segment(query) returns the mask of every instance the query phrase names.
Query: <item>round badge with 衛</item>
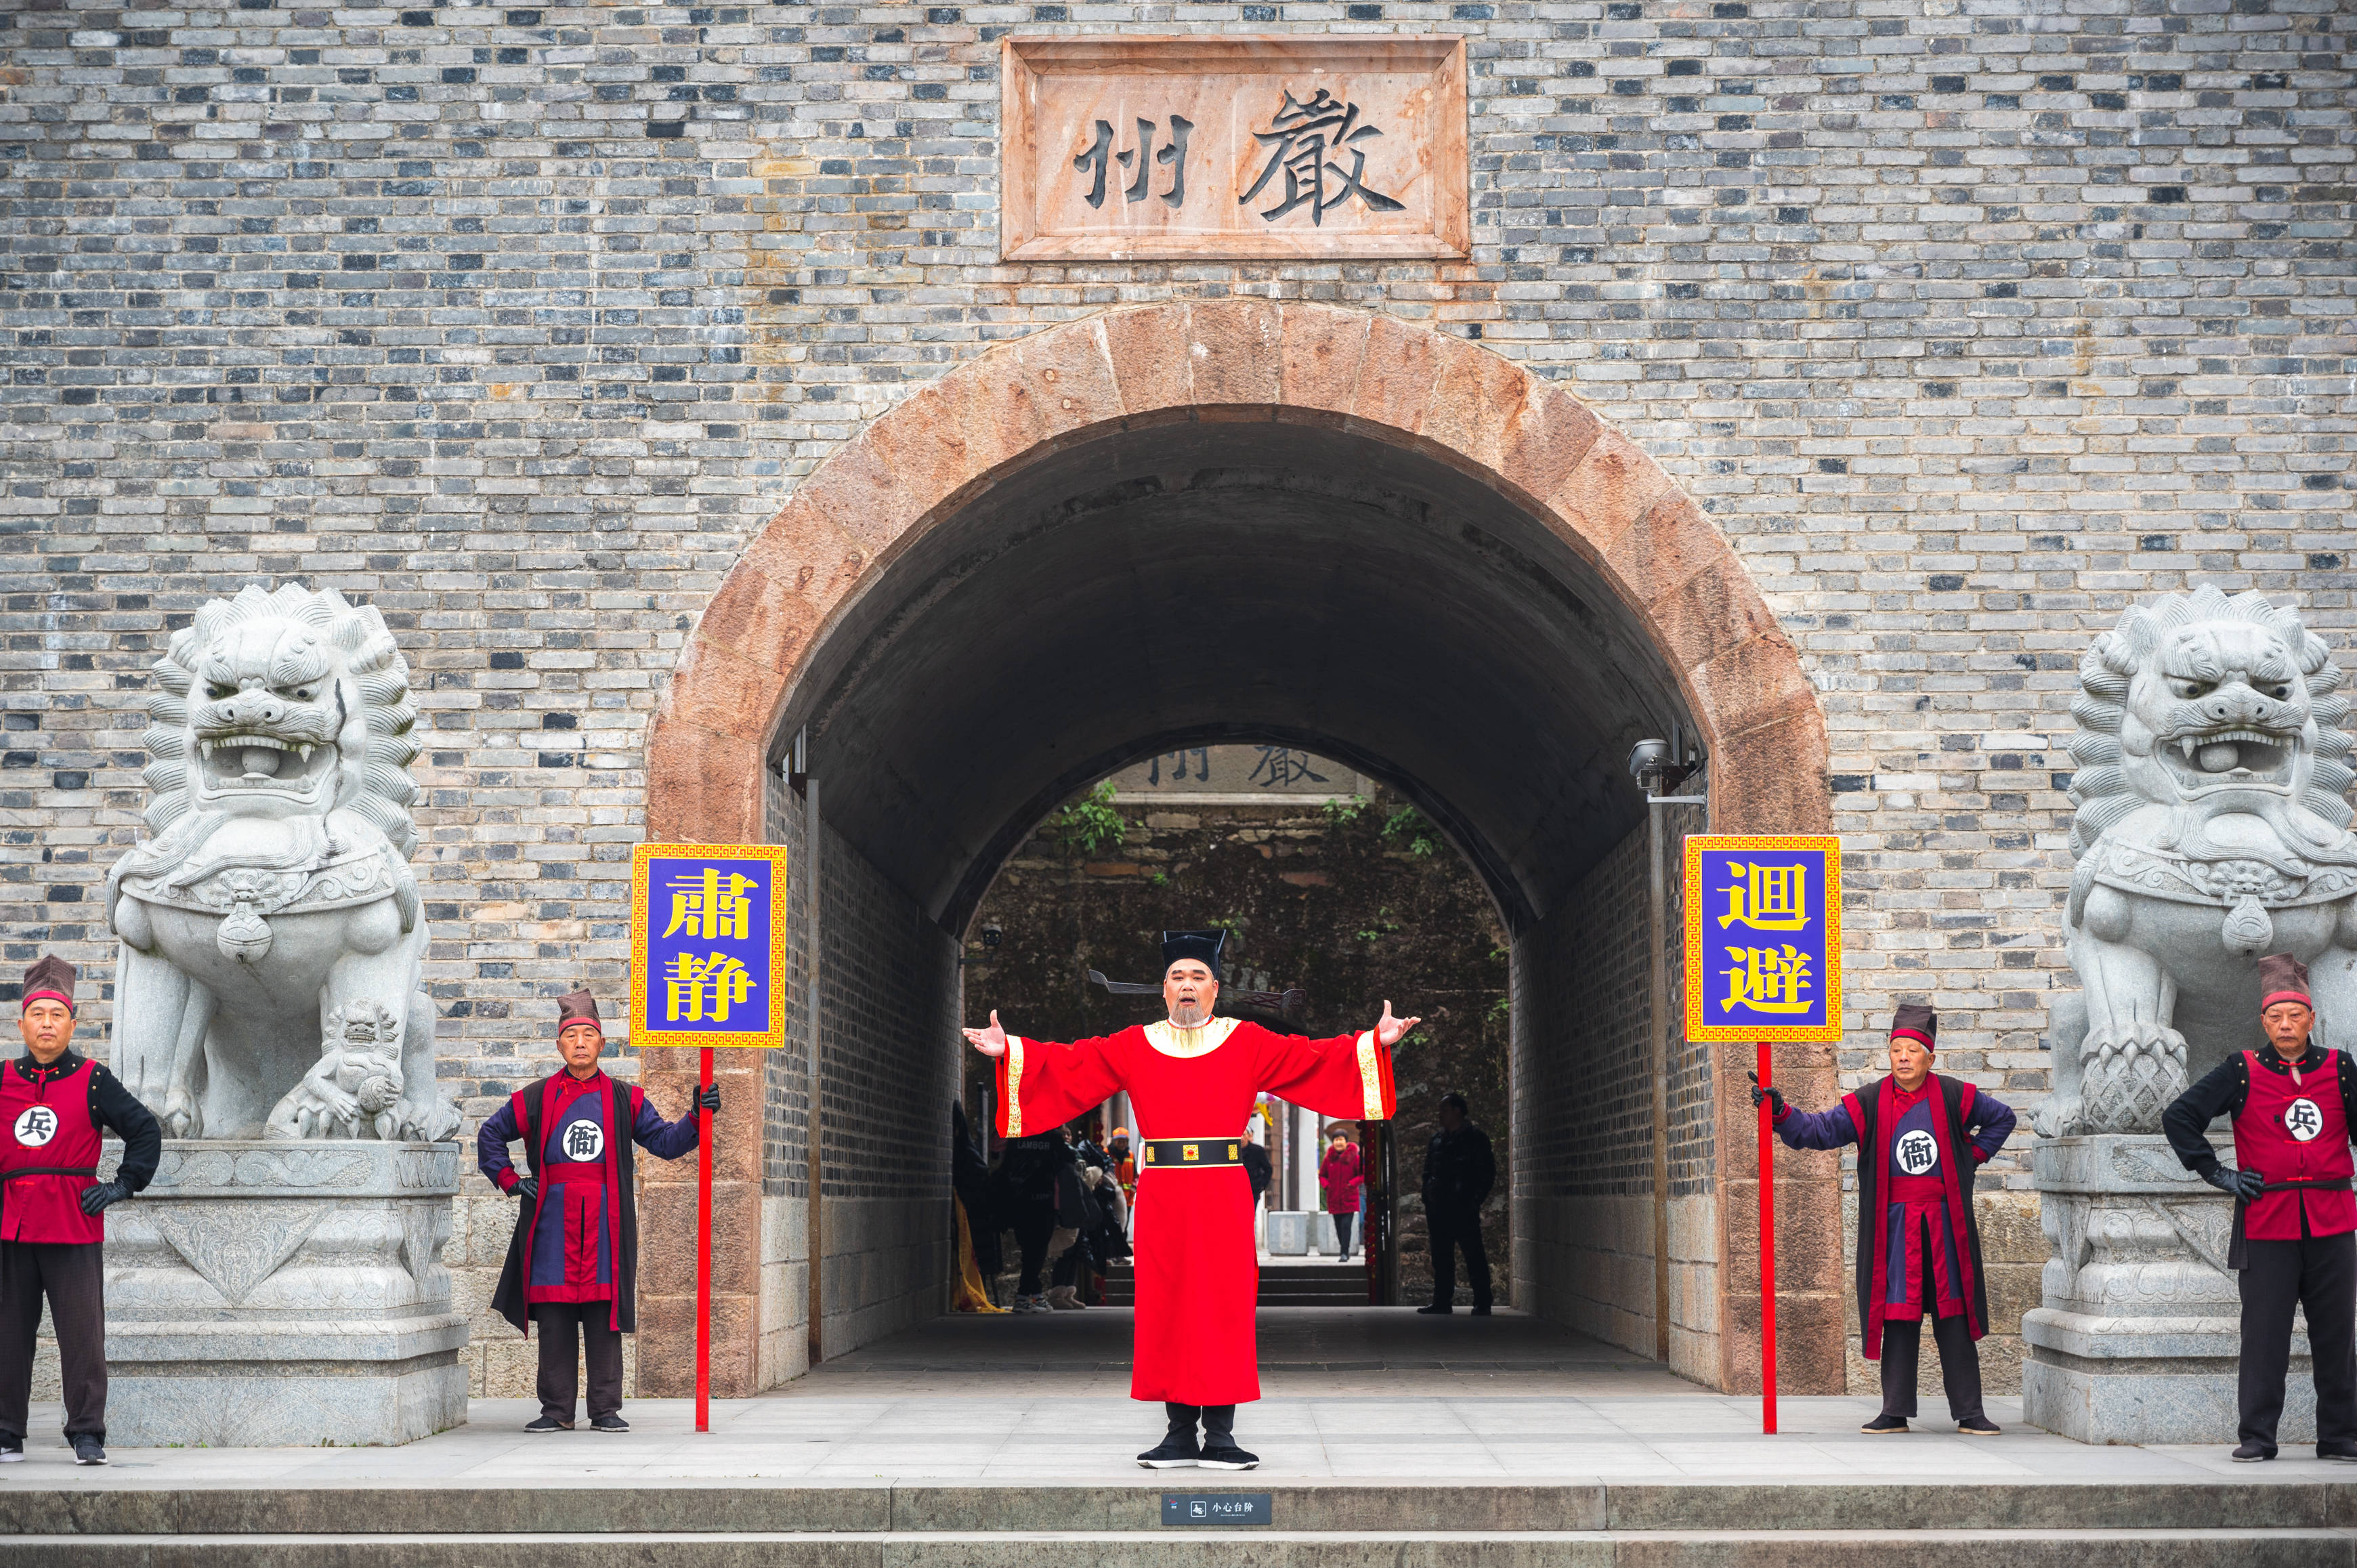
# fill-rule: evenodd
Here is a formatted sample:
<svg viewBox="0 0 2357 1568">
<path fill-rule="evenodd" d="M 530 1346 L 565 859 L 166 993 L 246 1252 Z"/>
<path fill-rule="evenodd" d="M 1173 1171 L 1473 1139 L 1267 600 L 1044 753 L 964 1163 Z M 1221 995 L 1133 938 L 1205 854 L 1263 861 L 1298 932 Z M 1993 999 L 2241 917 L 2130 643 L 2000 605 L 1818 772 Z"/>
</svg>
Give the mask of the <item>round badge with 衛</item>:
<svg viewBox="0 0 2357 1568">
<path fill-rule="evenodd" d="M 12 1133 L 15 1142 L 20 1146 L 36 1148 L 47 1145 L 56 1135 L 59 1123 L 57 1112 L 50 1106 L 30 1106 L 21 1113 L 13 1124 Z"/>
<path fill-rule="evenodd" d="M 575 1163 L 593 1163 L 601 1159 L 605 1150 L 605 1136 L 601 1123 L 593 1120 L 576 1120 L 566 1124 L 560 1137 L 559 1155 L 563 1160 Z"/>
<path fill-rule="evenodd" d="M 2303 1097 L 2293 1101 L 2287 1105 L 2283 1120 L 2284 1126 L 2292 1138 L 2302 1143 L 2314 1140 L 2322 1132 L 2323 1119 L 2320 1109 L 2313 1101 Z"/>
<path fill-rule="evenodd" d="M 1896 1144 L 1895 1157 L 1900 1171 L 1910 1176 L 1924 1176 L 1937 1167 L 1939 1157 L 1937 1144 L 1932 1133 L 1916 1128 L 1901 1135 Z"/>
</svg>

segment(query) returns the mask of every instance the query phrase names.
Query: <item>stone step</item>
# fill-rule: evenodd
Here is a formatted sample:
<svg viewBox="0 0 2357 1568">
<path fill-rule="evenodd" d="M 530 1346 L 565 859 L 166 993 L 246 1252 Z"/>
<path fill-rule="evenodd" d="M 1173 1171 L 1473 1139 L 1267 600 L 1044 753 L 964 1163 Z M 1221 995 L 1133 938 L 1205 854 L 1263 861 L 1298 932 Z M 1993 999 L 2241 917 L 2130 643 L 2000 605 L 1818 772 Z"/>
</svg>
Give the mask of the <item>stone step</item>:
<svg viewBox="0 0 2357 1568">
<path fill-rule="evenodd" d="M 2279 1528 L 2247 1530 L 2092 1530 L 1840 1531 L 1312 1531 L 1215 1528 L 1170 1530 L 1157 1533 L 893 1531 L 870 1534 L 746 1531 L 371 1535 L 342 1540 L 316 1535 L 38 1536 L 0 1540 L 0 1562 L 45 1564 L 45 1568 L 639 1568 L 654 1562 L 667 1568 L 2349 1568 L 2357 1563 L 2357 1530 Z"/>
<path fill-rule="evenodd" d="M 1630 1484 L 1576 1482 L 1465 1484 L 1265 1481 L 1224 1473 L 1174 1471 L 1116 1484 L 1036 1485 L 592 1481 L 514 1486 L 473 1483 L 170 1487 L 141 1485 L 118 1469 L 98 1484 L 0 1487 L 0 1548 L 35 1539 L 334 1537 L 396 1530 L 419 1536 L 710 1534 L 724 1520 L 729 1534 L 983 1534 L 1026 1531 L 1166 1533 L 1160 1512 L 1163 1493 L 1267 1495 L 1275 1530 L 1301 1533 L 1726 1532 L 1788 1535 L 1831 1531 L 2116 1530 L 2179 1531 L 2350 1530 L 2357 1528 L 2357 1479 L 2182 1483 L 1987 1481 Z"/>
</svg>

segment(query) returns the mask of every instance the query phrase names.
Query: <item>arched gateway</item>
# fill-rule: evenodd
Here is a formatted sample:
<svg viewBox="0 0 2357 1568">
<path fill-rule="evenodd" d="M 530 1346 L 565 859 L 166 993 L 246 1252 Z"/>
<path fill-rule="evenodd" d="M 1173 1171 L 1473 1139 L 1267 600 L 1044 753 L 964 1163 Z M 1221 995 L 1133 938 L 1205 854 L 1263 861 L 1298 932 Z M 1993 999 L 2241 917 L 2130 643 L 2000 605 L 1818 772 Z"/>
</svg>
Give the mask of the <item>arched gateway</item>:
<svg viewBox="0 0 2357 1568">
<path fill-rule="evenodd" d="M 1643 810 L 1619 768 L 1629 741 L 1680 723 L 1706 746 L 1714 832 L 1829 832 L 1826 733 L 1809 679 L 1727 542 L 1656 463 L 1566 392 L 1480 345 L 1389 317 L 1312 304 L 1235 299 L 1121 308 L 996 347 L 911 395 L 827 459 L 748 544 L 690 638 L 649 736 L 648 836 L 674 842 L 798 839 L 808 827 L 776 764 L 798 732 L 823 791 L 821 1002 L 847 1021 L 822 1024 L 825 1163 L 822 1325 L 832 1354 L 938 1305 L 946 1180 L 942 1134 L 960 982 L 957 937 L 1009 847 L 1070 790 L 1146 751 L 1211 738 L 1287 739 L 1351 762 L 1407 791 L 1475 863 L 1514 937 L 1516 1289 L 1521 1305 L 1650 1352 L 1654 1341 L 1650 1053 L 1612 1014 L 1598 920 L 1644 923 L 1642 876 L 1624 875 Z M 1723 1388 L 1750 1381 L 1756 1317 L 1745 1049 L 1690 1049 L 1676 1109 L 1672 1363 Z M 799 1069 L 738 1062 L 748 1092 L 763 1072 L 772 1148 L 724 1160 L 715 1389 L 747 1393 L 800 1368 L 785 1323 L 800 1316 Z M 1786 1387 L 1841 1388 L 1839 1221 L 1829 1172 L 1778 1185 L 1793 1235 L 1814 1237 L 1782 1269 Z M 679 1384 L 693 1302 L 657 1294 L 645 1307 L 647 1391 Z M 688 1230 L 692 1185 L 653 1189 L 648 1235 Z M 1789 1070 L 1825 1070 L 1830 1054 L 1789 1049 Z M 651 1052 L 649 1075 L 690 1069 Z"/>
</svg>

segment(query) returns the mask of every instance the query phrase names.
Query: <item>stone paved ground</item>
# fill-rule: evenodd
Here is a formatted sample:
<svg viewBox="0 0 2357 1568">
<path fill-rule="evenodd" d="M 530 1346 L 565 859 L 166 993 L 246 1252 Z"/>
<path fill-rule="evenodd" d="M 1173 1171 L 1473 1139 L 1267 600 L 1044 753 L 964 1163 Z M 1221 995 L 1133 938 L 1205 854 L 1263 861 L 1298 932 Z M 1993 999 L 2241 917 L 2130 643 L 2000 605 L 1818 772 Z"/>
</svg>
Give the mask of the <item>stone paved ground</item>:
<svg viewBox="0 0 2357 1568">
<path fill-rule="evenodd" d="M 1594 1478 L 1615 1483 L 1778 1481 L 2058 1482 L 2232 1479 L 2274 1483 L 2345 1479 L 2347 1469 L 2291 1453 L 2271 1466 L 2232 1466 L 2223 1448 L 2091 1447 L 2020 1426 L 2018 1400 L 1989 1402 L 2007 1434 L 1996 1441 L 1960 1438 L 1941 1420 L 1905 1438 L 1867 1438 L 1855 1429 L 1871 1407 L 1854 1397 L 1785 1400 L 1780 1436 L 1760 1435 L 1757 1401 L 1716 1395 L 1596 1342 L 1571 1338 L 1519 1314 L 1436 1322 L 1401 1310 L 1298 1310 L 1261 1315 L 1267 1399 L 1243 1412 L 1240 1434 L 1264 1456 L 1261 1478 L 1488 1482 Z M 1098 1308 L 1082 1317 L 943 1319 L 860 1350 L 771 1395 L 716 1404 L 711 1434 L 694 1434 L 689 1401 L 633 1401 L 628 1437 L 523 1435 L 529 1401 L 476 1400 L 469 1426 L 400 1449 L 120 1450 L 109 1470 L 77 1470 L 58 1440 L 59 1406 L 36 1406 L 28 1461 L 0 1472 L 0 1486 L 83 1487 L 672 1482 L 733 1480 L 814 1485 L 901 1480 L 1168 1485 L 1172 1477 L 1137 1470 L 1130 1455 L 1152 1438 L 1153 1416 L 1125 1398 L 1128 1313 Z"/>
</svg>

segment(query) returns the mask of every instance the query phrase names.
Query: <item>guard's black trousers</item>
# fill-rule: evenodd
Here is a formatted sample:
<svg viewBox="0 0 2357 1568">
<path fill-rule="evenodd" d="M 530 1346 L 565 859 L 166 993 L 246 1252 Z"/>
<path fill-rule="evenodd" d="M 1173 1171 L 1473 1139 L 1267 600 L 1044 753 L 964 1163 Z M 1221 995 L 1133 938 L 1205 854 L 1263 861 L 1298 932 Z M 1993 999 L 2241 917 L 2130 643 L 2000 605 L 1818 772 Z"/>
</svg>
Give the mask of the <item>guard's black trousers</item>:
<svg viewBox="0 0 2357 1568">
<path fill-rule="evenodd" d="M 2285 1396 L 2295 1303 L 2306 1311 L 2317 1400 L 2317 1437 L 2319 1447 L 2357 1441 L 2357 1233 L 2288 1240 L 2247 1240 L 2247 1266 L 2241 1273 L 2240 1438 L 2274 1451 Z"/>
<path fill-rule="evenodd" d="M 105 1356 L 102 1243 L 52 1243 L 0 1241 L 0 1434 L 22 1444 L 27 1435 L 33 1357 L 45 1295 L 59 1345 L 65 1410 L 64 1434 L 69 1441 L 84 1435 L 104 1443 L 108 1372 Z"/>
<path fill-rule="evenodd" d="M 1934 1319 L 1933 1332 L 1952 1418 L 1959 1422 L 1985 1415 L 1980 1369 L 1968 1317 L 1961 1314 Z M 1884 1322 L 1880 1376 L 1883 1414 L 1910 1419 L 1918 1413 L 1918 1386 L 1921 1348 L 1921 1320 L 1907 1319 Z"/>
<path fill-rule="evenodd" d="M 532 1316 L 540 1332 L 538 1392 L 544 1414 L 569 1423 L 576 1421 L 579 1368 L 576 1359 L 586 1342 L 588 1418 L 619 1412 L 622 1402 L 623 1359 L 620 1332 L 610 1326 L 612 1305 L 607 1300 L 577 1303 L 537 1303 L 531 1307 Z"/>
<path fill-rule="evenodd" d="M 1455 1287 L 1455 1252 L 1462 1249 L 1475 1307 L 1489 1307 L 1492 1302 L 1492 1282 L 1477 1208 L 1428 1208 L 1426 1215 L 1434 1283 L 1433 1304 L 1445 1306 L 1453 1301 Z"/>
</svg>

